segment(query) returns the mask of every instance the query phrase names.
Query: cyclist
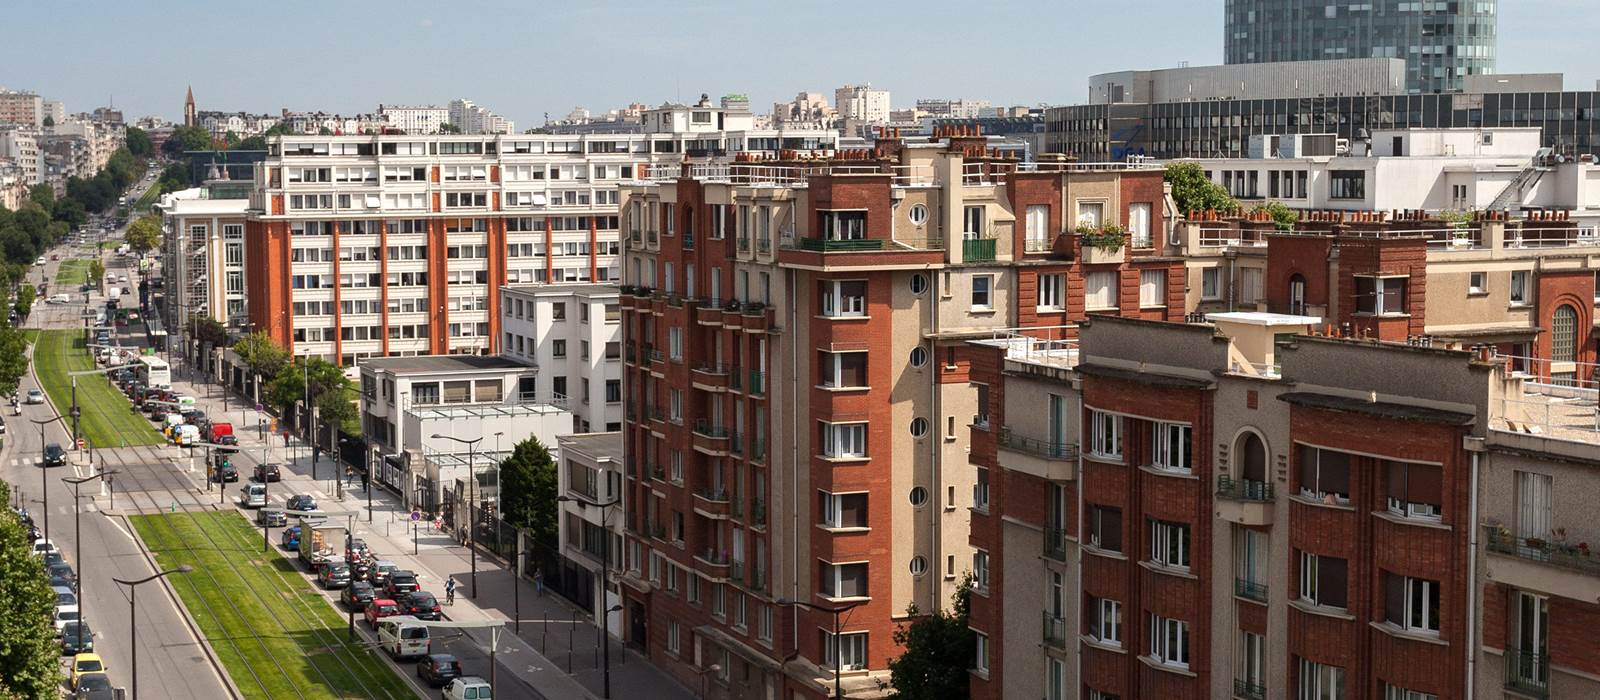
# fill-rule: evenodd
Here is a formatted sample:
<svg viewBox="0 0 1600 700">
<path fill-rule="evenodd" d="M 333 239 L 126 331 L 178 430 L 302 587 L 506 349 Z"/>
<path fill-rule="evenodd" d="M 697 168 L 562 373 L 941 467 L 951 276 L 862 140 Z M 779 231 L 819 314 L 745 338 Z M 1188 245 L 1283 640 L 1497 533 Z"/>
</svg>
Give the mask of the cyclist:
<svg viewBox="0 0 1600 700">
<path fill-rule="evenodd" d="M 446 604 L 453 605 L 456 583 L 453 577 L 449 577 L 445 586 L 446 594 Z"/>
</svg>

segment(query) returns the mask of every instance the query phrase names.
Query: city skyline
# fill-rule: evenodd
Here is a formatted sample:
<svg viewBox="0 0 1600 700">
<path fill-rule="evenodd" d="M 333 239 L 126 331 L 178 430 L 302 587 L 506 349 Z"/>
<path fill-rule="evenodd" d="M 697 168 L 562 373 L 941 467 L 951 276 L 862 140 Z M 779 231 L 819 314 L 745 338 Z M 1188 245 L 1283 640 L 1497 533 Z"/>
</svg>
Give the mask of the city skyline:
<svg viewBox="0 0 1600 700">
<path fill-rule="evenodd" d="M 983 8 L 990 29 L 933 56 L 918 48 L 917 38 L 973 25 L 957 2 L 929 2 L 916 12 L 839 4 L 767 8 L 759 19 L 723 1 L 672 6 L 616 2 L 536 13 L 524 7 L 482 5 L 478 15 L 505 18 L 485 25 L 466 15 L 444 16 L 437 7 L 405 2 L 378 19 L 381 39 L 352 41 L 338 29 L 373 20 L 363 8 L 316 6 L 316 24 L 306 30 L 301 5 L 241 8 L 232 14 L 194 16 L 206 8 L 195 3 L 114 5 L 103 3 L 16 8 L 17 25 L 37 27 L 0 50 L 0 86 L 36 91 L 82 112 L 111 101 L 131 115 L 180 119 L 184 89 L 193 84 L 200 109 L 276 113 L 281 109 L 353 113 L 373 111 L 378 103 L 439 104 L 464 96 L 514 119 L 524 128 L 562 117 L 579 105 L 597 113 L 631 103 L 691 102 L 701 94 L 747 93 L 758 113 L 800 91 L 830 92 L 840 84 L 868 82 L 891 90 L 897 107 L 925 97 L 977 98 L 1000 105 L 1073 104 L 1085 101 L 1087 76 L 1103 71 L 1222 63 L 1222 0 L 1191 6 L 1153 0 L 1102 7 L 1006 5 Z M 1583 15 L 1600 13 L 1584 0 L 1553 0 L 1500 8 L 1498 72 L 1563 72 L 1571 89 L 1584 89 L 1600 74 L 1582 53 Z M 227 37 L 247 26 L 254 36 L 273 36 L 271 42 L 218 41 L 220 55 L 208 55 L 203 41 L 128 41 L 124 35 L 156 36 L 175 17 L 183 17 L 186 37 Z M 1072 22 L 1099 27 L 1160 12 L 1170 21 L 1140 25 L 1137 43 L 1100 30 L 1077 43 Z M 998 60 L 1010 46 L 1062 67 L 1060 71 L 1006 71 Z M 429 47 L 430 64 L 408 72 L 405 62 L 377 61 L 377 55 L 419 43 Z M 769 60 L 719 60 L 718 53 L 765 52 L 788 68 L 774 73 Z M 614 50 L 598 50 L 583 27 L 601 28 L 619 38 Z M 787 27 L 776 35 L 794 38 L 796 49 L 776 49 L 768 26 Z M 351 66 L 349 82 L 322 67 L 330 62 Z M 693 32 L 728 40 L 725 47 L 695 40 Z M 651 36 L 629 36 L 629 25 L 655 28 Z M 479 51 L 441 52 L 440 47 L 475 45 Z M 315 82 L 297 78 L 302 66 Z"/>
</svg>

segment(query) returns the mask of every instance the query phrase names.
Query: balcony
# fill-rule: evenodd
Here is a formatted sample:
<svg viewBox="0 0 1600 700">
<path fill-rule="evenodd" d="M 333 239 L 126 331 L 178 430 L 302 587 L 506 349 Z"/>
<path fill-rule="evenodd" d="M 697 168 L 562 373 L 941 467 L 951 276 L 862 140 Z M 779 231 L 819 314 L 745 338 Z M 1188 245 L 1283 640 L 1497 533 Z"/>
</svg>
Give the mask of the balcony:
<svg viewBox="0 0 1600 700">
<path fill-rule="evenodd" d="M 666 422 L 667 419 L 666 410 L 658 406 L 645 406 L 645 414 L 648 419 L 655 422 Z"/>
<path fill-rule="evenodd" d="M 1600 597 L 1600 556 L 1590 553 L 1587 547 L 1569 545 L 1537 538 L 1518 538 L 1501 527 L 1490 525 L 1486 537 L 1488 549 L 1494 556 L 1490 559 L 1487 574 L 1491 580 L 1522 589 L 1535 590 L 1554 595 L 1581 600 L 1595 600 Z"/>
<path fill-rule="evenodd" d="M 652 365 L 664 364 L 666 357 L 664 351 L 649 347 L 645 347 L 644 354 Z"/>
<path fill-rule="evenodd" d="M 694 387 L 707 391 L 719 393 L 727 391 L 728 387 L 729 368 L 721 363 L 709 362 L 700 362 L 692 367 L 691 383 Z"/>
<path fill-rule="evenodd" d="M 713 547 L 707 547 L 695 553 L 694 558 L 697 565 L 697 569 L 713 579 L 725 579 L 729 572 L 730 558 L 728 552 L 719 550 Z"/>
<path fill-rule="evenodd" d="M 750 396 L 764 396 L 766 392 L 764 383 L 765 373 L 757 370 L 750 370 L 748 375 L 749 379 L 747 386 L 747 391 Z"/>
<path fill-rule="evenodd" d="M 1275 496 L 1272 482 L 1243 479 L 1236 480 L 1226 475 L 1219 475 L 1215 502 L 1218 517 L 1238 524 L 1255 526 L 1268 525 L 1272 523 Z"/>
<path fill-rule="evenodd" d="M 973 239 L 963 239 L 962 244 L 962 262 L 988 262 L 996 260 L 996 238 L 975 238 Z"/>
<path fill-rule="evenodd" d="M 765 526 L 767 516 L 765 500 L 757 497 L 750 500 L 750 517 L 749 522 L 752 527 L 761 527 Z"/>
<path fill-rule="evenodd" d="M 763 570 L 757 567 L 752 567 L 749 573 L 749 577 L 747 581 L 747 587 L 752 591 L 760 593 L 767 591 L 766 586 L 766 576 Z"/>
<path fill-rule="evenodd" d="M 1233 693 L 1236 698 L 1243 698 L 1247 700 L 1265 700 L 1266 694 L 1264 685 L 1259 683 L 1253 683 L 1247 680 L 1239 679 L 1234 679 L 1234 686 Z"/>
<path fill-rule="evenodd" d="M 746 454 L 747 460 L 755 464 L 764 464 L 766 460 L 766 446 L 764 438 L 760 437 L 753 437 L 750 442 L 749 450 Z"/>
<path fill-rule="evenodd" d="M 1044 644 L 1048 647 L 1060 650 L 1067 650 L 1067 630 L 1064 618 L 1058 617 L 1048 611 L 1044 611 L 1042 615 L 1042 635 Z"/>
<path fill-rule="evenodd" d="M 746 236 L 737 237 L 737 250 L 741 253 L 748 253 L 750 250 L 750 239 Z"/>
<path fill-rule="evenodd" d="M 729 516 L 730 500 L 728 492 L 723 487 L 702 487 L 694 490 L 694 512 L 712 519 L 725 519 Z"/>
<path fill-rule="evenodd" d="M 1051 527 L 1044 530 L 1043 547 L 1043 555 L 1047 558 L 1057 561 L 1063 562 L 1067 561 L 1067 547 L 1068 537 L 1066 528 Z"/>
<path fill-rule="evenodd" d="M 742 434 L 737 431 L 729 431 L 729 452 L 734 455 L 743 455 L 745 442 Z"/>
<path fill-rule="evenodd" d="M 624 345 L 624 360 L 625 364 L 633 365 L 637 364 L 637 350 L 635 344 L 631 342 Z"/>
<path fill-rule="evenodd" d="M 651 538 L 664 542 L 670 542 L 665 526 L 659 523 L 652 522 L 647 525 L 648 532 Z"/>
<path fill-rule="evenodd" d="M 1008 428 L 1002 428 L 996 437 L 996 446 L 1008 453 L 1002 456 L 1001 462 L 1004 467 L 1052 481 L 1072 481 L 1076 479 L 1078 447 L 1075 443 L 1042 440 L 1021 435 Z"/>
<path fill-rule="evenodd" d="M 742 583 L 745 581 L 745 573 L 746 567 L 744 562 L 740 560 L 732 560 L 729 565 L 728 574 L 728 579 L 733 582 Z"/>
<path fill-rule="evenodd" d="M 1261 603 L 1266 603 L 1268 590 L 1266 584 L 1261 583 L 1245 579 L 1236 578 L 1235 583 L 1235 596 Z"/>
<path fill-rule="evenodd" d="M 692 430 L 693 445 L 695 449 L 704 453 L 715 456 L 727 456 L 729 448 L 729 431 L 723 426 L 714 425 L 705 419 L 701 419 L 696 422 Z"/>
<path fill-rule="evenodd" d="M 799 238 L 797 242 L 799 249 L 807 251 L 828 253 L 835 252 L 858 252 L 883 250 L 885 240 L 867 238 L 853 239 Z"/>
<path fill-rule="evenodd" d="M 1538 698 L 1549 698 L 1550 673 L 1548 656 L 1543 653 L 1527 651 L 1509 647 L 1504 652 L 1505 666 L 1505 687 L 1515 692 Z"/>
</svg>

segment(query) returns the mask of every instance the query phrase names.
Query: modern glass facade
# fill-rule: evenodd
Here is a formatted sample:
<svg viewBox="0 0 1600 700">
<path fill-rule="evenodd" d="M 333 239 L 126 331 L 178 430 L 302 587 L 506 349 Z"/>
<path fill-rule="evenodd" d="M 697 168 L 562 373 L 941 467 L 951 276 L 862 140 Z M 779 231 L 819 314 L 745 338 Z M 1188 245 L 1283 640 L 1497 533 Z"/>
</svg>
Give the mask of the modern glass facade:
<svg viewBox="0 0 1600 700">
<path fill-rule="evenodd" d="M 1413 93 L 1436 93 L 1462 90 L 1462 76 L 1493 73 L 1496 60 L 1496 0 L 1225 0 L 1225 62 L 1229 64 L 1373 57 L 1401 58 L 1407 62 L 1407 91 Z"/>
<path fill-rule="evenodd" d="M 1074 155 L 1083 161 L 1109 161 L 1139 155 L 1163 159 L 1182 158 L 1246 157 L 1249 137 L 1259 134 L 1335 133 L 1346 139 L 1358 138 L 1362 129 L 1429 128 L 1538 127 L 1543 130 L 1543 144 L 1565 155 L 1600 154 L 1600 91 L 1577 92 L 1356 96 L 1069 106 L 1052 108 L 1046 111 L 1046 151 Z"/>
</svg>

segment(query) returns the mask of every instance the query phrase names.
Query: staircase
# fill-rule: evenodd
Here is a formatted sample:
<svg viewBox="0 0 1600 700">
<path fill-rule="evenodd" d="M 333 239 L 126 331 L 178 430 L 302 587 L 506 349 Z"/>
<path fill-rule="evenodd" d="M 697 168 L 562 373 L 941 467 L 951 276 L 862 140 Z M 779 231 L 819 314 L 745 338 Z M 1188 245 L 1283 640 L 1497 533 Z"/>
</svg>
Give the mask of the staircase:
<svg viewBox="0 0 1600 700">
<path fill-rule="evenodd" d="M 1492 201 L 1485 209 L 1492 211 L 1505 211 L 1520 204 L 1525 193 L 1541 179 L 1544 173 L 1552 169 L 1542 164 L 1548 159 L 1548 149 L 1541 149 L 1534 157 Z"/>
</svg>

